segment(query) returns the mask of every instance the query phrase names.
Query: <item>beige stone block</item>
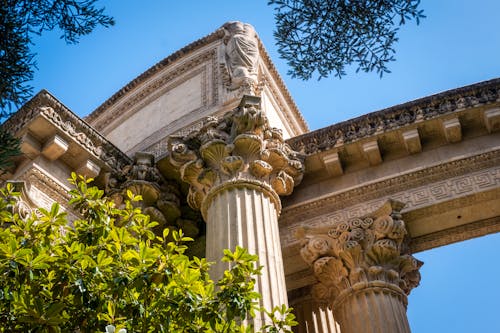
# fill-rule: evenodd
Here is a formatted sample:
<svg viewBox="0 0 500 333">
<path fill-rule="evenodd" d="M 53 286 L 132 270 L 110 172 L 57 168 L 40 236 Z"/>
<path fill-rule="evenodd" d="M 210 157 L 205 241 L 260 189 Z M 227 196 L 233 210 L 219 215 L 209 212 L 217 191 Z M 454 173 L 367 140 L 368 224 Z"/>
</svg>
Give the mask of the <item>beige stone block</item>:
<svg viewBox="0 0 500 333">
<path fill-rule="evenodd" d="M 88 159 L 75 171 L 79 174 L 87 177 L 92 178 L 96 177 L 99 173 L 100 171 L 100 167 L 90 159 Z"/>
<path fill-rule="evenodd" d="M 422 148 L 418 131 L 417 129 L 413 129 L 402 133 L 403 140 L 405 144 L 406 149 L 409 154 L 412 154 L 417 153 L 422 151 Z"/>
<path fill-rule="evenodd" d="M 449 143 L 453 143 L 460 142 L 462 139 L 461 125 L 459 119 L 457 118 L 451 118 L 453 119 L 443 120 L 442 122 L 442 126 L 446 139 Z"/>
<path fill-rule="evenodd" d="M 31 133 L 27 132 L 21 139 L 21 151 L 27 156 L 31 159 L 32 159 L 39 155 L 41 151 L 41 144 Z"/>
<path fill-rule="evenodd" d="M 45 143 L 42 152 L 43 155 L 50 160 L 54 161 L 64 154 L 67 151 L 68 147 L 68 142 L 63 139 L 58 135 L 55 135 Z"/>
<path fill-rule="evenodd" d="M 330 176 L 338 176 L 343 174 L 343 170 L 342 166 L 341 161 L 337 152 L 330 152 L 322 157 L 322 160 L 325 167 L 327 171 Z"/>
<path fill-rule="evenodd" d="M 370 141 L 363 144 L 362 147 L 363 153 L 365 157 L 369 162 L 372 166 L 380 164 L 382 161 L 382 159 L 380 151 L 378 144 L 376 140 L 372 141 Z"/>
<path fill-rule="evenodd" d="M 484 119 L 485 125 L 489 133 L 500 130 L 500 108 L 495 108 L 488 110 L 484 111 Z"/>
</svg>

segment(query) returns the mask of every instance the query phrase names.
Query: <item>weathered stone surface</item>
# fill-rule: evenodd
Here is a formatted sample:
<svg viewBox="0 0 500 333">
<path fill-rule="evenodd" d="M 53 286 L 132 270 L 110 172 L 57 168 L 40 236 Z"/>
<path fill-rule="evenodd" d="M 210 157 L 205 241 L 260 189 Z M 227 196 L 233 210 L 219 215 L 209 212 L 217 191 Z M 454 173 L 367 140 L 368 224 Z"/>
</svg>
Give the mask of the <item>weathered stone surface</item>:
<svg viewBox="0 0 500 333">
<path fill-rule="evenodd" d="M 462 140 L 462 133 L 461 126 L 459 118 L 450 118 L 452 119 L 443 120 L 442 123 L 444 133 L 446 138 L 449 143 L 454 143 L 458 142 Z"/>
<path fill-rule="evenodd" d="M 496 131 L 500 130 L 500 108 L 494 108 L 492 109 L 486 110 L 484 113 L 484 121 L 487 128 L 490 133 Z"/>
<path fill-rule="evenodd" d="M 242 246 L 259 256 L 258 265 L 263 265 L 262 274 L 257 278 L 256 289 L 263 297 L 258 303 L 265 308 L 270 309 L 281 304 L 287 304 L 286 286 L 278 228 L 278 218 L 281 208 L 280 195 L 289 195 L 301 180 L 304 168 L 300 156 L 284 142 L 281 131 L 270 126 L 267 118 L 260 108 L 260 98 L 255 96 L 244 96 L 239 107 L 220 118 L 212 117 L 206 118 L 201 129 L 185 137 L 171 137 L 169 141 L 170 163 L 178 168 L 182 180 L 190 185 L 188 196 L 188 202 L 192 208 L 200 210 L 207 224 L 207 246 L 206 259 L 215 263 L 211 269 L 211 274 L 214 279 L 220 278 L 228 265 L 220 262 L 224 248 L 233 250 L 238 246 Z M 270 320 L 260 314 L 253 322 L 257 332 L 263 324 Z"/>
<path fill-rule="evenodd" d="M 409 254 L 407 231 L 399 213 L 404 205 L 395 201 L 389 201 L 376 212 L 367 216 L 337 223 L 328 229 L 303 229 L 299 235 L 302 239 L 301 257 L 311 266 L 318 281 L 313 287 L 312 294 L 317 301 L 326 303 L 332 309 L 344 333 L 355 332 L 378 332 L 382 326 L 384 332 L 409 332 L 409 326 L 406 317 L 405 309 L 407 302 L 406 295 L 420 283 L 419 267 L 423 264 Z"/>
<path fill-rule="evenodd" d="M 252 94 L 256 93 L 257 83 L 259 53 L 257 36 L 255 30 L 251 25 L 236 21 L 234 22 L 229 22 L 223 25 L 225 35 L 224 40 L 224 50 L 227 69 L 230 80 L 229 88 L 232 90 L 242 87 L 246 93 Z"/>
<path fill-rule="evenodd" d="M 417 129 L 411 129 L 413 130 L 406 131 L 402 133 L 402 135 L 405 145 L 406 149 L 410 155 L 411 154 L 421 152 L 422 148 L 421 146 L 420 137 Z"/>
<path fill-rule="evenodd" d="M 42 154 L 47 158 L 50 160 L 55 160 L 62 156 L 67 150 L 68 148 L 68 142 L 59 136 L 55 135 L 45 143 L 42 149 Z"/>
<path fill-rule="evenodd" d="M 23 155 L 15 160 L 15 168 L 0 177 L 25 181 L 22 199 L 12 208 L 24 216 L 39 206 L 48 207 L 57 200 L 73 219 L 76 215 L 68 204 L 68 178 L 72 170 L 96 177 L 95 182 L 121 202 L 127 189 L 144 197 L 143 209 L 151 218 L 172 229 L 180 228 L 196 240 L 189 253 L 204 256 L 205 244 L 213 253 L 240 243 L 261 257 L 266 270 L 259 290 L 267 296 L 261 301 L 268 307 L 284 300 L 283 269 L 291 303 L 300 319 L 299 332 L 339 331 L 336 322 L 343 322 L 343 332 L 369 332 L 368 323 L 375 323 L 380 331 L 406 331 L 405 290 L 399 282 L 401 271 L 392 266 L 396 262 L 402 264 L 406 246 L 419 251 L 500 231 L 500 79 L 485 81 L 374 112 L 305 134 L 307 127 L 260 41 L 251 27 L 242 23 L 232 22 L 166 58 L 129 83 L 88 117 L 89 126 L 45 90 L 39 93 L 1 127 L 22 138 Z M 343 290 L 326 278 L 331 271 L 348 273 L 341 281 L 364 287 L 351 292 L 335 309 L 322 308 L 316 299 L 296 298 L 297 291 L 309 290 L 318 280 L 314 270 L 300 258 L 300 243 L 293 235 L 302 227 L 331 229 L 358 219 L 362 220 L 390 197 L 407 203 L 402 212 L 410 241 L 403 240 L 399 257 L 391 257 L 391 251 L 380 254 L 365 242 L 376 229 L 363 229 L 359 255 L 364 263 L 382 256 L 395 261 L 383 266 L 380 279 L 367 279 L 365 284 L 355 283 L 354 276 L 373 273 L 372 264 L 348 266 L 345 261 L 354 256 L 346 241 L 346 249 L 317 258 L 317 270 L 330 296 Z M 179 175 L 170 173 L 170 160 L 180 168 L 185 184 L 179 185 Z M 234 112 L 243 95 L 250 92 L 260 97 L 260 102 L 250 97 Z M 200 213 L 188 207 L 186 199 L 188 192 L 190 205 L 205 212 L 208 224 L 203 223 Z M 288 195 L 303 176 L 304 180 L 291 196 L 279 199 L 278 194 Z M 154 159 L 165 162 L 159 174 Z M 180 144 L 172 156 L 166 156 L 174 144 Z M 56 136 L 67 142 L 67 149 L 57 141 Z M 322 288 L 316 286 L 314 295 L 321 295 Z M 301 157 L 294 150 L 306 156 L 303 168 Z M 324 231 L 329 242 L 338 242 Z M 396 226 L 402 219 L 391 217 Z M 278 232 L 278 215 L 283 206 Z M 379 240 L 396 241 L 388 236 Z M 136 157 L 134 162 L 127 155 Z"/>
<path fill-rule="evenodd" d="M 204 217 L 210 204 L 211 192 L 217 191 L 228 184 L 255 184 L 255 186 L 266 186 L 272 189 L 269 194 L 273 199 L 279 214 L 281 205 L 276 195 L 288 195 L 292 193 L 293 187 L 301 181 L 304 168 L 300 156 L 285 143 L 279 129 L 270 127 L 266 117 L 259 106 L 260 98 L 248 96 L 243 98 L 241 105 L 236 109 L 225 114 L 222 118 L 210 117 L 206 118 L 201 129 L 185 137 L 171 137 L 169 141 L 170 159 L 171 163 L 179 168 L 182 180 L 190 185 L 188 200 L 190 207 L 201 210 Z"/>
</svg>

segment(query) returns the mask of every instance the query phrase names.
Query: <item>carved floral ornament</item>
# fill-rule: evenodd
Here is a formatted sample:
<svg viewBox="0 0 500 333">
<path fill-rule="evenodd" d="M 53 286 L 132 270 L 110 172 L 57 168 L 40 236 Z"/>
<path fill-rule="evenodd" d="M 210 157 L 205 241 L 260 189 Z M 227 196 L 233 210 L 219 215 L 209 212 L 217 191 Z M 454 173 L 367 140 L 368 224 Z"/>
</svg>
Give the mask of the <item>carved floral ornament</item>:
<svg viewBox="0 0 500 333">
<path fill-rule="evenodd" d="M 399 202 L 390 200 L 376 212 L 362 218 L 356 218 L 346 221 L 339 221 L 327 229 L 323 228 L 314 230 L 301 229 L 297 236 L 302 239 L 301 257 L 312 267 L 318 282 L 313 288 L 313 296 L 322 303 L 328 304 L 334 309 L 342 303 L 351 293 L 368 288 L 380 288 L 400 296 L 406 306 L 406 297 L 414 287 L 418 286 L 420 279 L 419 269 L 423 263 L 409 254 L 407 231 L 400 212 L 404 205 Z"/>
<path fill-rule="evenodd" d="M 170 229 L 182 228 L 184 234 L 190 237 L 196 238 L 200 234 L 199 221 L 191 216 L 186 216 L 186 211 L 182 209 L 182 203 L 180 199 L 181 194 L 178 185 L 163 178 L 159 171 L 155 166 L 153 154 L 142 152 L 136 152 L 133 163 L 126 166 L 122 169 L 120 173 L 109 173 L 106 178 L 106 191 L 109 196 L 113 198 L 116 204 L 121 205 L 127 197 L 127 191 L 129 190 L 134 194 L 142 196 L 142 201 L 136 204 L 140 205 L 144 214 L 149 215 L 151 220 L 159 223 L 158 230 L 159 231 L 166 227 Z"/>
<path fill-rule="evenodd" d="M 201 210 L 205 218 L 211 196 L 230 186 L 238 186 L 258 188 L 268 194 L 274 202 L 279 215 L 280 209 L 280 201 L 278 195 L 288 195 L 292 193 L 293 187 L 300 183 L 304 170 L 303 159 L 284 142 L 280 129 L 270 127 L 268 120 L 260 108 L 260 98 L 253 96 L 244 96 L 238 108 L 225 114 L 222 118 L 210 117 L 205 119 L 200 129 L 185 137 L 170 137 L 168 144 L 171 163 L 179 169 L 182 180 L 189 184 L 188 203 L 192 208 Z"/>
</svg>

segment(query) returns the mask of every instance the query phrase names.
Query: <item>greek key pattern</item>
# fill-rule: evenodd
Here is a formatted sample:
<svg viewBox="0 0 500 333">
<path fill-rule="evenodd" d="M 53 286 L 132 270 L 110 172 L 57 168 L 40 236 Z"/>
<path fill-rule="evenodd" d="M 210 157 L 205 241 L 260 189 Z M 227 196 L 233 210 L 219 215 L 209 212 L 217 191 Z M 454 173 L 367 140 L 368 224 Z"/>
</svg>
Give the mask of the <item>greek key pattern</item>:
<svg viewBox="0 0 500 333">
<path fill-rule="evenodd" d="M 437 204 L 441 202 L 500 187 L 500 166 L 496 166 L 491 168 L 445 180 L 384 196 L 355 205 L 330 213 L 324 214 L 309 220 L 301 220 L 300 223 L 284 223 L 284 227 L 281 230 L 281 238 L 282 246 L 289 246 L 297 242 L 294 235 L 299 228 L 305 226 L 312 227 L 329 226 L 334 224 L 339 221 L 345 221 L 355 217 L 360 217 L 374 211 L 390 198 L 399 201 L 406 203 L 403 213 L 420 208 Z"/>
</svg>

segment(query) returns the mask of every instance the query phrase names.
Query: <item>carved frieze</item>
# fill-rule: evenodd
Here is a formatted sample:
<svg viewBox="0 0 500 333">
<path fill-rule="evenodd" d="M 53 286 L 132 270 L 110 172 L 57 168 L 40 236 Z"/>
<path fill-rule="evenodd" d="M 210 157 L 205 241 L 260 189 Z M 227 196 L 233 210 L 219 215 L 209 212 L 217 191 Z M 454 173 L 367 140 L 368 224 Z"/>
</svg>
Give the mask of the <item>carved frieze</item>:
<svg viewBox="0 0 500 333">
<path fill-rule="evenodd" d="M 34 206 L 31 199 L 30 199 L 29 195 L 26 182 L 22 181 L 8 181 L 6 182 L 12 184 L 14 191 L 20 194 L 6 199 L 9 201 L 12 201 L 13 204 L 7 208 L 14 214 L 18 214 L 19 217 L 24 220 L 30 216 L 34 213 L 38 213 L 38 211 Z"/>
<path fill-rule="evenodd" d="M 288 246 L 296 242 L 292 234 L 301 226 L 294 221 L 299 221 L 313 227 L 331 225 L 337 221 L 362 216 L 372 211 L 390 197 L 406 203 L 405 210 L 412 210 L 469 195 L 473 193 L 489 190 L 500 186 L 500 151 L 496 150 L 486 152 L 473 156 L 448 162 L 380 181 L 355 188 L 303 204 L 292 207 L 285 207 L 281 222 L 288 227 L 281 229 L 281 241 L 284 246 Z"/>
<path fill-rule="evenodd" d="M 301 157 L 286 144 L 279 129 L 270 127 L 268 120 L 260 108 L 260 98 L 253 96 L 245 96 L 239 107 L 227 113 L 222 118 L 212 117 L 206 118 L 200 130 L 194 132 L 187 136 L 171 137 L 168 144 L 171 163 L 179 169 L 183 181 L 187 182 L 190 186 L 188 201 L 191 207 L 195 209 L 201 209 L 204 215 L 203 203 L 206 196 L 214 189 L 229 183 L 252 183 L 256 186 L 268 187 L 272 189 L 271 195 L 288 195 L 292 193 L 293 187 L 301 181 L 304 169 Z M 280 206 L 278 198 L 276 204 Z"/>
<path fill-rule="evenodd" d="M 400 212 L 404 205 L 399 202 L 390 200 L 376 212 L 360 218 L 354 218 L 347 221 L 340 221 L 327 229 L 303 229 L 298 235 L 302 240 L 302 247 L 300 254 L 307 264 L 311 266 L 318 281 L 313 287 L 313 295 L 318 301 L 326 303 L 335 308 L 354 292 L 366 288 L 384 288 L 403 295 L 408 295 L 412 289 L 418 285 L 420 281 L 419 269 L 422 263 L 410 255 L 406 228 Z"/>
</svg>

